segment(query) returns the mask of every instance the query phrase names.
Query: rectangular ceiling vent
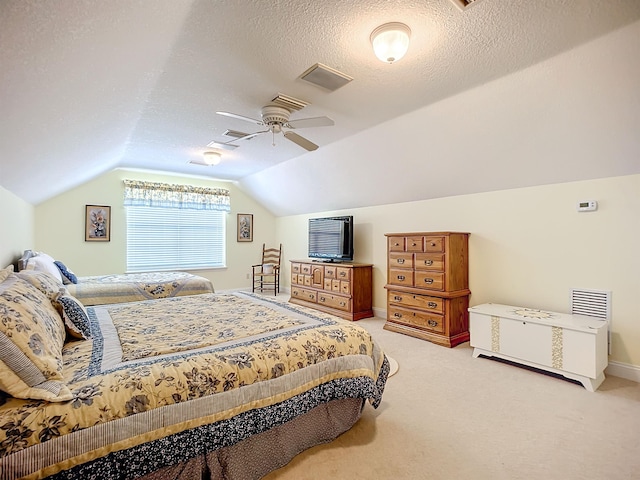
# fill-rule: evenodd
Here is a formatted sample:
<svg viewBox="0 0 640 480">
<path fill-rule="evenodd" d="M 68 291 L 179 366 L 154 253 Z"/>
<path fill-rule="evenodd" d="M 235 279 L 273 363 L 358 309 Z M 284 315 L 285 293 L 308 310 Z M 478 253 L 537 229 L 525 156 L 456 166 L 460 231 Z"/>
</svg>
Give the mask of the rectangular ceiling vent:
<svg viewBox="0 0 640 480">
<path fill-rule="evenodd" d="M 227 129 L 223 134 L 223 135 L 235 138 L 241 138 L 246 136 L 250 134 L 248 133 Z"/>
<path fill-rule="evenodd" d="M 334 91 L 352 81 L 353 77 L 338 71 L 320 63 L 317 63 L 305 71 L 299 78 L 303 80 L 330 91 Z"/>
<path fill-rule="evenodd" d="M 482 0 L 451 0 L 452 3 L 461 10 L 463 11 L 472 6 L 480 2 Z"/>
<path fill-rule="evenodd" d="M 291 111 L 291 112 L 300 110 L 310 104 L 309 103 L 280 93 L 270 101 L 272 103 L 287 109 Z"/>
</svg>

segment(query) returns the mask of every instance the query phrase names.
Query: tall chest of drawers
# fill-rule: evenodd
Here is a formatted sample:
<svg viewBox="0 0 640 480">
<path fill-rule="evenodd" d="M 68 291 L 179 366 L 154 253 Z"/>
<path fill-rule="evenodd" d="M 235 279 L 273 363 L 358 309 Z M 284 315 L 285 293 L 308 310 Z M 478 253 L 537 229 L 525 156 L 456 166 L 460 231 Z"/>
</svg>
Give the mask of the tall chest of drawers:
<svg viewBox="0 0 640 480">
<path fill-rule="evenodd" d="M 468 282 L 468 233 L 454 232 L 414 232 L 410 233 L 386 233 L 388 250 L 387 261 L 387 319 L 384 329 L 409 335 L 451 348 L 469 340 L 469 316 L 468 312 L 470 292 Z"/>
</svg>

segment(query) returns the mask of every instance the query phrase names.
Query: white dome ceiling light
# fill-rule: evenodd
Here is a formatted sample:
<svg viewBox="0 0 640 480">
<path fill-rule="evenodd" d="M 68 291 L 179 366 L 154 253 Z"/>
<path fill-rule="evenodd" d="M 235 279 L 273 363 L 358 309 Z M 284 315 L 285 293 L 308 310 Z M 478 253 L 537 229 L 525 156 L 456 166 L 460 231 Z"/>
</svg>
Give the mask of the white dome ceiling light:
<svg viewBox="0 0 640 480">
<path fill-rule="evenodd" d="M 401 59 L 406 53 L 408 49 L 411 32 L 410 28 L 405 24 L 397 22 L 392 22 L 377 27 L 371 34 L 370 39 L 376 56 L 382 61 L 386 63 L 393 63 Z"/>
<path fill-rule="evenodd" d="M 221 161 L 221 155 L 219 152 L 209 151 L 205 151 L 203 154 L 203 160 L 206 165 L 214 166 L 219 164 Z"/>
</svg>

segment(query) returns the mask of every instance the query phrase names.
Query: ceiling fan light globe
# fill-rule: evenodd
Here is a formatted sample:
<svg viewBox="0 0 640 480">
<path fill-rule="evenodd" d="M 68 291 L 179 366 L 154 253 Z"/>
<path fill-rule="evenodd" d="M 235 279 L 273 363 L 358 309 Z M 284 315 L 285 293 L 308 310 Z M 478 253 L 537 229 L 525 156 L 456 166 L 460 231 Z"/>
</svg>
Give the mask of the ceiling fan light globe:
<svg viewBox="0 0 640 480">
<path fill-rule="evenodd" d="M 393 63 L 404 57 L 408 49 L 411 30 L 407 26 L 401 23 L 389 23 L 376 28 L 372 33 L 370 39 L 376 56 L 382 61 L 386 63 Z"/>
</svg>

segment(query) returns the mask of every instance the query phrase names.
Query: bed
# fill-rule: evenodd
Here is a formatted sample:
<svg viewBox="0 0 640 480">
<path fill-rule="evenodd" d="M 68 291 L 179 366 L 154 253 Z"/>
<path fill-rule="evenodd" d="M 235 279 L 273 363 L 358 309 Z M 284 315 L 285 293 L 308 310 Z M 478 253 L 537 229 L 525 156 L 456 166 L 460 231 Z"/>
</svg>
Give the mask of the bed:
<svg viewBox="0 0 640 480">
<path fill-rule="evenodd" d="M 0 478 L 109 479 L 141 478 L 145 480 L 206 478 L 257 479 L 289 462 L 297 453 L 319 443 L 330 441 L 353 426 L 363 409 L 379 406 L 389 370 L 388 359 L 367 331 L 355 323 L 271 297 L 242 292 L 192 295 L 84 308 L 47 273 L 25 271 L 14 273 L 0 270 L 0 391 L 0 420 Z M 52 356 L 48 369 L 38 363 Z M 41 337 L 37 343 L 32 340 L 35 333 Z"/>
<path fill-rule="evenodd" d="M 184 272 L 163 272 L 120 274 L 92 276 L 77 276 L 61 262 L 44 253 L 35 253 L 30 250 L 25 250 L 22 256 L 18 261 L 18 270 L 32 270 L 45 271 L 53 275 L 65 284 L 71 294 L 86 306 L 129 302 L 170 297 L 191 295 L 215 292 L 210 280 L 204 277 Z"/>
</svg>

